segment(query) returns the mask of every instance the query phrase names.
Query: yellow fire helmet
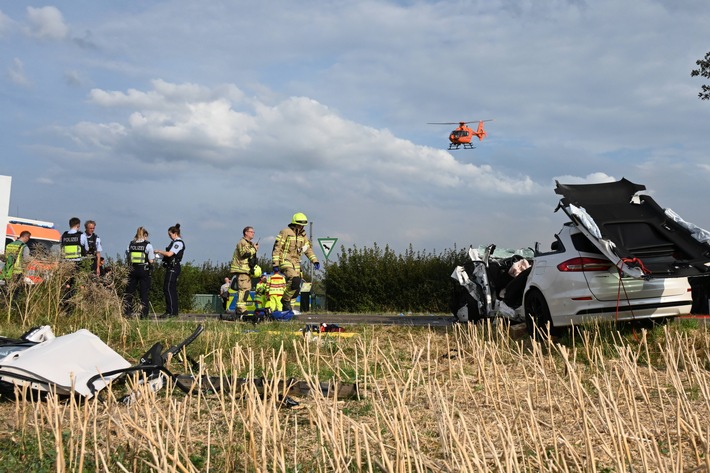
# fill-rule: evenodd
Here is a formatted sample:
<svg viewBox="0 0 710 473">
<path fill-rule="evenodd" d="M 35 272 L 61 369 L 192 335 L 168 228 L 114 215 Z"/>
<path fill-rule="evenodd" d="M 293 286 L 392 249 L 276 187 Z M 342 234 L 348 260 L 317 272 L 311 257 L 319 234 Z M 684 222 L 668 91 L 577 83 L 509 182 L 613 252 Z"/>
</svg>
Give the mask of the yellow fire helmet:
<svg viewBox="0 0 710 473">
<path fill-rule="evenodd" d="M 304 226 L 308 224 L 308 220 L 306 215 L 303 213 L 298 212 L 293 215 L 291 224 L 292 223 L 293 224 Z"/>
</svg>

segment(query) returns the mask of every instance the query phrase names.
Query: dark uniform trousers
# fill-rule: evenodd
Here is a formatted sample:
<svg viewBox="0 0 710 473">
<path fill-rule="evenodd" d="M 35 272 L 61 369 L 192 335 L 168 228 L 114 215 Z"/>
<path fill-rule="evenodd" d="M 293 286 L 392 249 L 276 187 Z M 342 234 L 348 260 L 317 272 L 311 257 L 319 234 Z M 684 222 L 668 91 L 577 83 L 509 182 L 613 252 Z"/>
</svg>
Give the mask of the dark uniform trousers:
<svg viewBox="0 0 710 473">
<path fill-rule="evenodd" d="M 124 314 L 130 316 L 133 311 L 133 299 L 135 291 L 139 291 L 141 306 L 141 316 L 144 318 L 148 316 L 149 310 L 149 293 L 151 285 L 151 273 L 146 264 L 135 264 L 132 267 L 128 277 L 128 281 L 124 298 Z"/>
<path fill-rule="evenodd" d="M 178 315 L 178 300 L 177 283 L 181 270 L 180 264 L 179 264 L 169 268 L 165 268 L 165 272 L 164 285 L 163 289 L 166 302 L 166 313 L 174 316 Z"/>
</svg>

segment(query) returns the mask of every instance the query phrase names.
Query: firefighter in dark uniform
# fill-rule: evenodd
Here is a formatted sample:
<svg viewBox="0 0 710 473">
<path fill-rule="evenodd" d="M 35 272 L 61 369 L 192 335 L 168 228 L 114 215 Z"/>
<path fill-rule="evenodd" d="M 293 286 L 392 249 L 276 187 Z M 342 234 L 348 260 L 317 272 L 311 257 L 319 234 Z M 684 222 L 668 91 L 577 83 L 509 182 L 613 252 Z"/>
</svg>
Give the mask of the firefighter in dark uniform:
<svg viewBox="0 0 710 473">
<path fill-rule="evenodd" d="M 149 293 L 151 285 L 151 266 L 155 258 L 154 250 L 151 244 L 148 240 L 149 232 L 142 227 L 139 227 L 134 238 L 130 243 L 126 252 L 127 259 L 130 269 L 128 277 L 128 282 L 124 296 L 124 316 L 131 317 L 133 313 L 133 295 L 137 288 L 140 294 L 141 310 L 141 318 L 147 318 L 149 311 Z"/>
<path fill-rule="evenodd" d="M 155 250 L 155 253 L 163 256 L 163 265 L 165 269 L 165 276 L 163 288 L 166 302 L 166 312 L 159 317 L 162 318 L 177 317 L 178 313 L 178 302 L 177 283 L 181 270 L 180 264 L 184 254 L 185 246 L 180 233 L 180 223 L 168 228 L 168 234 L 171 239 L 170 243 L 165 250 Z"/>
</svg>

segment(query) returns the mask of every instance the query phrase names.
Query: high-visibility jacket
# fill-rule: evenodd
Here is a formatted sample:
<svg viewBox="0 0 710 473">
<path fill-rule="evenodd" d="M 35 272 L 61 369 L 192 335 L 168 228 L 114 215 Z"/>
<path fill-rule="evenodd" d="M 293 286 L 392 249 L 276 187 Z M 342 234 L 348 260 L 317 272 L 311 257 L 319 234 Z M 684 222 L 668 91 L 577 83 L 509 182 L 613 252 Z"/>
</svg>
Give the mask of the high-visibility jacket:
<svg viewBox="0 0 710 473">
<path fill-rule="evenodd" d="M 286 288 L 286 279 L 281 273 L 275 273 L 270 276 L 267 282 L 268 288 L 268 292 L 269 296 L 282 296 Z"/>
<path fill-rule="evenodd" d="M 23 261 L 22 261 L 24 250 L 26 245 L 23 241 L 18 239 L 7 245 L 5 249 L 6 265 L 10 265 L 9 271 L 5 271 L 6 275 L 10 276 L 23 273 Z"/>
<path fill-rule="evenodd" d="M 272 259 L 273 265 L 282 268 L 292 268 L 300 272 L 300 263 L 302 254 L 305 254 L 312 263 L 317 263 L 318 261 L 311 244 L 307 237 L 305 230 L 301 227 L 297 232 L 295 225 L 290 225 L 283 229 L 276 238 L 272 252 Z"/>
<path fill-rule="evenodd" d="M 267 283 L 261 281 L 256 284 L 255 291 L 255 298 L 259 303 L 259 307 L 265 307 L 268 299 L 268 292 Z"/>
<path fill-rule="evenodd" d="M 235 248 L 230 266 L 230 272 L 233 273 L 250 274 L 251 271 L 250 260 L 255 261 L 257 250 L 254 244 L 244 236 L 238 243 Z"/>
</svg>

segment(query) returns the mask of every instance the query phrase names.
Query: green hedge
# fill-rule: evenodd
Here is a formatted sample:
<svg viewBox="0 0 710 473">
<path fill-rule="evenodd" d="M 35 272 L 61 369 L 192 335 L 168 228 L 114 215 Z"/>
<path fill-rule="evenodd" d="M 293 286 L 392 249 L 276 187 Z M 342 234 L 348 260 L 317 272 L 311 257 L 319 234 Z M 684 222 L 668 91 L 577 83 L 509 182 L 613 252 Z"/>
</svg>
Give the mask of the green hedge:
<svg viewBox="0 0 710 473">
<path fill-rule="evenodd" d="M 381 248 L 376 243 L 370 248 L 342 248 L 336 262 L 328 264 L 327 270 L 316 273 L 317 278 L 312 293 L 319 295 L 326 294 L 328 310 L 339 312 L 387 312 L 444 313 L 449 312 L 449 303 L 452 289 L 451 274 L 455 266 L 465 259 L 465 250 L 445 250 L 441 253 L 416 251 L 410 246 L 403 254 L 397 254 L 388 246 Z M 194 294 L 218 294 L 224 277 L 229 275 L 229 262 L 216 264 L 209 261 L 199 265 L 189 262 L 183 264 L 178 284 L 178 291 L 180 312 L 190 312 Z M 154 310 L 159 314 L 165 310 L 163 291 L 164 268 L 156 267 L 153 276 L 150 298 Z M 267 272 L 271 272 L 271 260 L 260 258 L 258 264 Z M 310 266 L 306 261 L 303 266 L 305 280 L 309 280 Z"/>
<path fill-rule="evenodd" d="M 442 313 L 448 312 L 452 286 L 450 275 L 456 265 L 464 260 L 465 250 L 446 250 L 439 254 L 414 251 L 411 246 L 402 254 L 397 254 L 387 246 L 383 249 L 375 243 L 373 247 L 359 249 L 355 246 L 348 249 L 343 248 L 336 263 L 329 264 L 323 281 L 329 310 L 344 312 L 417 312 Z"/>
</svg>

